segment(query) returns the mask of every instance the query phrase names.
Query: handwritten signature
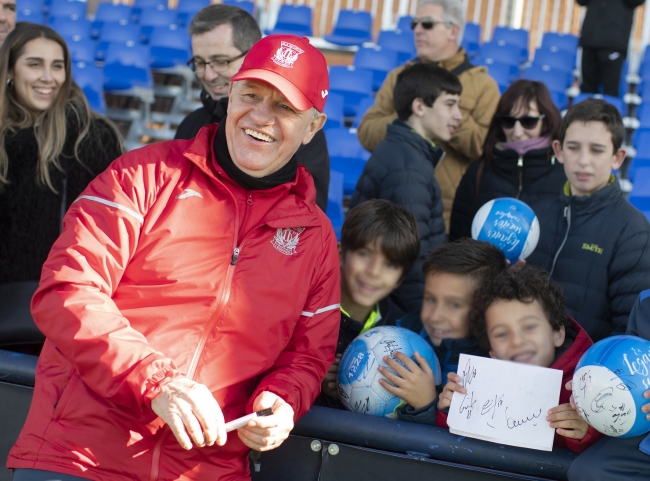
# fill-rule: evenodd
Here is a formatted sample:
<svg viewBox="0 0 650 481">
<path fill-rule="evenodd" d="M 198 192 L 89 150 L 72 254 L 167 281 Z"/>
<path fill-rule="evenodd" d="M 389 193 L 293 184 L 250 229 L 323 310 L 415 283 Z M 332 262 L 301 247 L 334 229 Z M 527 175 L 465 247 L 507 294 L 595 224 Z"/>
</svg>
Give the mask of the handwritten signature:
<svg viewBox="0 0 650 481">
<path fill-rule="evenodd" d="M 527 423 L 533 421 L 541 416 L 542 412 L 541 407 L 537 414 L 534 413 L 521 419 L 513 419 L 508 416 L 508 409 L 506 406 L 505 411 L 507 423 L 507 428 L 512 429 L 522 426 Z M 533 422 L 533 426 L 537 426 L 537 424 Z"/>
</svg>

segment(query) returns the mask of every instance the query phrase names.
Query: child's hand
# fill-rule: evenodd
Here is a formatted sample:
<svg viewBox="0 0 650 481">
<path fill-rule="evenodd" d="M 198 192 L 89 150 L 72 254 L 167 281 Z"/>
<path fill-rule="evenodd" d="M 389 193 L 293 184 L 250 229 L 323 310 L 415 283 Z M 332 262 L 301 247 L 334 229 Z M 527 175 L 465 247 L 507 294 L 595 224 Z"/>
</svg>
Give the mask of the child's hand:
<svg viewBox="0 0 650 481">
<path fill-rule="evenodd" d="M 448 376 L 448 381 L 444 387 L 442 392 L 439 397 L 438 406 L 438 410 L 448 409 L 450 406 L 454 391 L 462 394 L 466 394 L 466 389 L 460 385 L 461 377 L 455 373 L 449 371 Z"/>
<path fill-rule="evenodd" d="M 646 415 L 646 419 L 650 420 L 650 403 L 648 403 L 641 407 L 642 412 L 647 413 Z M 649 399 L 650 399 L 650 390 L 648 390 L 644 392 L 644 398 Z"/>
<path fill-rule="evenodd" d="M 518 259 L 515 264 L 511 264 L 510 260 L 506 260 L 507 269 L 508 268 L 512 271 L 517 271 L 519 270 L 526 265 L 526 261 L 522 259 Z"/>
<path fill-rule="evenodd" d="M 342 354 L 337 354 L 333 363 L 330 367 L 322 383 L 322 392 L 329 397 L 339 400 L 339 396 L 337 388 L 337 377 Z"/>
<path fill-rule="evenodd" d="M 550 422 L 550 426 L 555 429 L 558 434 L 564 437 L 576 439 L 583 439 L 589 429 L 589 425 L 582 418 L 570 403 L 566 403 L 553 408 L 549 410 L 546 420 Z"/>
<path fill-rule="evenodd" d="M 383 379 L 379 380 L 380 384 L 388 391 L 398 396 L 409 404 L 415 409 L 420 409 L 430 404 L 435 400 L 436 396 L 435 382 L 433 372 L 425 359 L 416 351 L 414 357 L 418 364 L 400 352 L 395 352 L 394 357 L 404 363 L 405 367 L 395 360 L 387 356 L 384 357 L 384 361 L 398 374 L 396 375 L 380 365 L 379 370 L 382 375 L 395 386 Z"/>
</svg>

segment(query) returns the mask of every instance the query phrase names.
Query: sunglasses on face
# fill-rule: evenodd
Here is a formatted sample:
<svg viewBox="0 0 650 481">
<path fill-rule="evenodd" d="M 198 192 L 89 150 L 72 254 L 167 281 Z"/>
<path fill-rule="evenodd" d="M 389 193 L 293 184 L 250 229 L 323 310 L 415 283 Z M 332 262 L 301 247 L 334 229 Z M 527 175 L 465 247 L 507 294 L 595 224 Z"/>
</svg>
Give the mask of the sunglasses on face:
<svg viewBox="0 0 650 481">
<path fill-rule="evenodd" d="M 522 128 L 526 130 L 530 130 L 535 128 L 538 124 L 545 116 L 544 114 L 536 117 L 532 116 L 515 117 L 511 116 L 499 116 L 499 121 L 502 127 L 506 129 L 511 129 L 515 127 L 516 122 L 519 122 Z"/>
<path fill-rule="evenodd" d="M 449 23 L 447 22 L 436 20 L 430 17 L 424 17 L 422 18 L 413 18 L 410 23 L 411 30 L 415 30 L 415 29 L 420 23 L 425 30 L 430 30 L 438 24 L 444 24 L 449 27 Z"/>
</svg>

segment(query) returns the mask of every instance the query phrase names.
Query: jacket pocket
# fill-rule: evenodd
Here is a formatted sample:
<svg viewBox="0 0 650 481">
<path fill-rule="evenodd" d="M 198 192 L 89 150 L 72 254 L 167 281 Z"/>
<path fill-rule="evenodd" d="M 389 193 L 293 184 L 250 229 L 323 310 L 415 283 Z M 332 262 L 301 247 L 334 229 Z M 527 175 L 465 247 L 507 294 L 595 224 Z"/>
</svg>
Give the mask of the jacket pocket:
<svg viewBox="0 0 650 481">
<path fill-rule="evenodd" d="M 79 375 L 73 370 L 71 375 L 64 388 L 58 400 L 54 406 L 53 416 L 53 420 L 57 421 L 61 418 L 65 408 L 70 398 L 73 391 L 80 380 Z"/>
</svg>

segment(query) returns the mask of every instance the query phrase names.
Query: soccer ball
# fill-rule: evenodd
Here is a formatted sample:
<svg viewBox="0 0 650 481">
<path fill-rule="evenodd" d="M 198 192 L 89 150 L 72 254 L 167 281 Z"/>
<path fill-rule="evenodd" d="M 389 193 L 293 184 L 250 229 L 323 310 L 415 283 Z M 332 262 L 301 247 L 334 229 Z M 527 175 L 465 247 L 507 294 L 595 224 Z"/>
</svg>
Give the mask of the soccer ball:
<svg viewBox="0 0 650 481">
<path fill-rule="evenodd" d="M 379 382 L 384 376 L 378 371 L 378 367 L 382 366 L 393 372 L 383 360 L 384 356 L 394 357 L 394 353 L 398 351 L 413 359 L 415 350 L 425 358 L 433 372 L 436 386 L 441 383 L 441 374 L 439 362 L 431 346 L 421 337 L 408 329 L 391 326 L 381 326 L 372 329 L 360 335 L 348 346 L 342 357 L 338 373 L 338 390 L 341 401 L 347 409 L 361 413 L 392 418 L 396 418 L 396 409 L 404 403 L 400 398 L 383 388 Z"/>
<path fill-rule="evenodd" d="M 538 243 L 540 230 L 539 223 L 534 211 L 525 203 L 515 198 L 498 198 L 485 203 L 478 211 L 473 219 L 471 232 L 474 239 L 491 243 L 500 249 L 509 261 L 513 264 L 519 260 L 527 258 L 534 250 Z"/>
<path fill-rule="evenodd" d="M 646 419 L 646 414 L 640 410 L 643 405 L 650 403 L 650 399 L 645 399 L 642 394 L 650 388 L 650 342 L 639 337 L 622 335 L 606 338 L 596 343 L 585 352 L 575 369 L 572 386 L 574 399 L 577 410 L 586 422 L 600 432 L 608 436 L 626 438 L 650 432 L 650 421 Z"/>
</svg>

